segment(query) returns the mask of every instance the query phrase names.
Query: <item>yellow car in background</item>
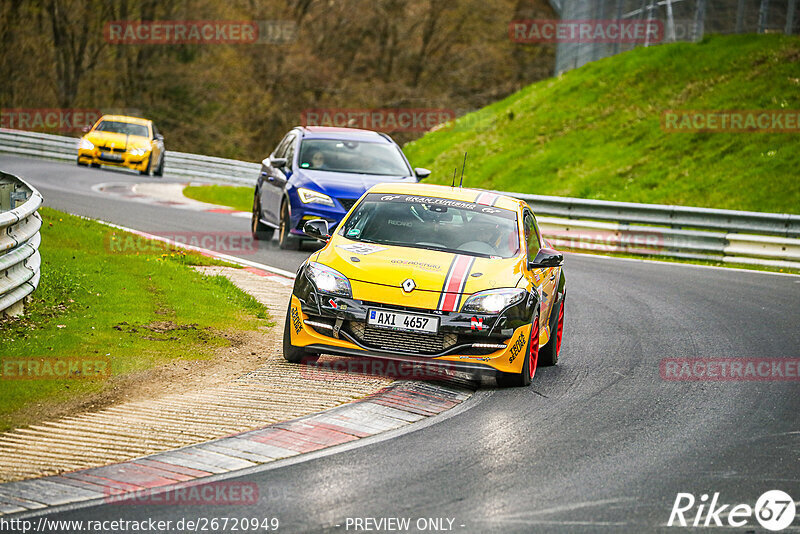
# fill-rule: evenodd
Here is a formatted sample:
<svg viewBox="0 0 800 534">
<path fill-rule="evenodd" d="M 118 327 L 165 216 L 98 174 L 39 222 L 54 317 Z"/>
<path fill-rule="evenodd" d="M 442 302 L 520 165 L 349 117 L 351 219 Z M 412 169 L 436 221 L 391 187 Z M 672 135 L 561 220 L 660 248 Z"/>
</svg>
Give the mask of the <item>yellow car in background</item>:
<svg viewBox="0 0 800 534">
<path fill-rule="evenodd" d="M 104 165 L 123 167 L 138 171 L 143 175 L 149 175 L 162 176 L 164 169 L 164 139 L 151 120 L 121 115 L 103 115 L 80 140 L 77 161 L 78 166 L 88 166 L 97 167 Z"/>
</svg>

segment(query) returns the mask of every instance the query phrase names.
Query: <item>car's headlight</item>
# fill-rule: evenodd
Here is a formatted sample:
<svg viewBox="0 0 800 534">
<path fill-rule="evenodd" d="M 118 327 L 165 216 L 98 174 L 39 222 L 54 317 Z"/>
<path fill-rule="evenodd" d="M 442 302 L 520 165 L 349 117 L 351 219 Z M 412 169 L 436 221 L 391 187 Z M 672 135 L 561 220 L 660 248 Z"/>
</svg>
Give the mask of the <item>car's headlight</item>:
<svg viewBox="0 0 800 534">
<path fill-rule="evenodd" d="M 334 202 L 330 196 L 323 194 L 319 192 L 304 188 L 298 188 L 297 190 L 299 198 L 304 203 L 315 203 L 327 205 L 334 206 Z"/>
<path fill-rule="evenodd" d="M 129 154 L 135 156 L 141 156 L 143 155 L 149 150 L 148 147 L 137 147 L 139 148 L 134 148 L 130 150 L 129 149 Z"/>
<path fill-rule="evenodd" d="M 306 272 L 309 279 L 320 292 L 336 295 L 349 298 L 352 296 L 352 292 L 349 280 L 343 275 L 337 271 L 331 268 L 321 264 L 312 262 L 308 264 Z"/>
<path fill-rule="evenodd" d="M 462 308 L 462 312 L 470 313 L 495 314 L 499 313 L 506 308 L 522 301 L 526 295 L 526 291 L 522 289 L 517 289 L 510 288 L 506 289 L 500 289 L 483 291 L 475 294 L 468 298 Z"/>
<path fill-rule="evenodd" d="M 93 143 L 87 139 L 85 138 L 81 138 L 79 144 L 79 149 L 88 150 L 93 150 L 95 147 Z"/>
</svg>

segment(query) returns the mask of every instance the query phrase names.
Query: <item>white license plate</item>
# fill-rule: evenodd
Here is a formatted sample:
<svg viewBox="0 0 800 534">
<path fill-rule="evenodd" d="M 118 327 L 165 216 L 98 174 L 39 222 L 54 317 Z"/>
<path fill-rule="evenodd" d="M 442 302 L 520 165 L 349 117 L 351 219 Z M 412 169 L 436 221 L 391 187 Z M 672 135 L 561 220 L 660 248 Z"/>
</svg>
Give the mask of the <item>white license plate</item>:
<svg viewBox="0 0 800 534">
<path fill-rule="evenodd" d="M 106 152 L 102 152 L 101 155 L 102 158 L 111 161 L 123 161 L 123 157 L 120 155 L 115 154 Z"/>
<path fill-rule="evenodd" d="M 368 324 L 372 326 L 389 329 L 416 332 L 431 333 L 435 334 L 438 333 L 439 320 L 437 317 L 380 310 L 370 309 L 368 315 Z"/>
</svg>

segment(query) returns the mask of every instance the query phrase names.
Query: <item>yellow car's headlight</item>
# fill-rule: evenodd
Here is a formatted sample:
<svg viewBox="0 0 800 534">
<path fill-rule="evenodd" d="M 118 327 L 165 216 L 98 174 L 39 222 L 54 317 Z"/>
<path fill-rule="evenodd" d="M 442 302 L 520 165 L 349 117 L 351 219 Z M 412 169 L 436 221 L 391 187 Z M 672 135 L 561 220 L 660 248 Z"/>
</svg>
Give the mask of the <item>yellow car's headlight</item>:
<svg viewBox="0 0 800 534">
<path fill-rule="evenodd" d="M 319 292 L 342 296 L 346 298 L 352 298 L 352 291 L 349 280 L 341 273 L 331 268 L 319 263 L 312 262 L 308 264 L 306 272 L 307 276 Z"/>
<path fill-rule="evenodd" d="M 146 147 L 137 147 L 139 148 L 134 148 L 130 150 L 129 149 L 129 154 L 135 156 L 142 156 L 146 154 L 150 148 Z"/>
<path fill-rule="evenodd" d="M 93 143 L 86 138 L 81 138 L 79 144 L 79 149 L 86 150 L 93 150 L 95 147 Z"/>
<path fill-rule="evenodd" d="M 465 303 L 462 307 L 462 312 L 467 313 L 492 314 L 497 314 L 510 306 L 518 303 L 524 300 L 526 293 L 524 289 L 509 288 L 503 289 L 487 290 L 473 294 Z"/>
<path fill-rule="evenodd" d="M 304 188 L 298 188 L 297 190 L 300 200 L 304 203 L 315 203 L 327 205 L 334 206 L 334 203 L 331 197 L 322 193 L 308 189 Z"/>
</svg>

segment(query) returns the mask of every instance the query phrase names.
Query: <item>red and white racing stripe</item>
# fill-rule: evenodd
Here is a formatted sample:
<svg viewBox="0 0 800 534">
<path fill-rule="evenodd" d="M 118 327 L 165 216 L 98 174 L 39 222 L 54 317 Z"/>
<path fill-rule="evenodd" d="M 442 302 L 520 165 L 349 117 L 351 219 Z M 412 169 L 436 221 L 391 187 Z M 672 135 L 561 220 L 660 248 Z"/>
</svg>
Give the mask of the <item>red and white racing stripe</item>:
<svg viewBox="0 0 800 534">
<path fill-rule="evenodd" d="M 438 305 L 439 310 L 447 312 L 457 311 L 459 302 L 467 281 L 470 272 L 474 264 L 475 260 L 474 256 L 457 255 L 452 261 L 442 289 L 442 293 Z"/>
<path fill-rule="evenodd" d="M 499 199 L 499 195 L 493 193 L 487 192 L 481 192 L 476 199 L 474 203 L 489 206 L 493 206 Z"/>
</svg>

